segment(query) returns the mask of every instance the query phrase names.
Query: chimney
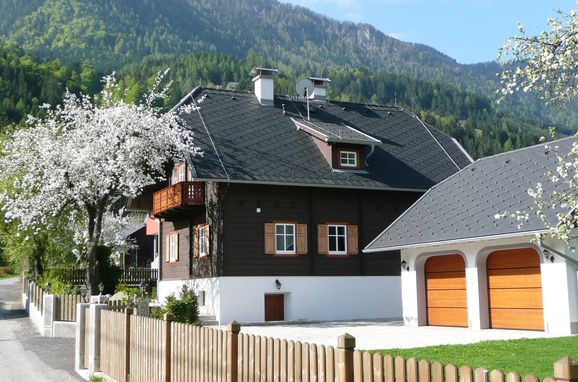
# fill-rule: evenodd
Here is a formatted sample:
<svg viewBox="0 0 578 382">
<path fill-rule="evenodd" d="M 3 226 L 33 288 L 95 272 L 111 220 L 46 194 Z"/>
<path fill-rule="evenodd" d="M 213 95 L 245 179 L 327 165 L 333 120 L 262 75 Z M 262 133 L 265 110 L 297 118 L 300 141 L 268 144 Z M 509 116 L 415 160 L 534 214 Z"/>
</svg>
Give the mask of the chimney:
<svg viewBox="0 0 578 382">
<path fill-rule="evenodd" d="M 277 69 L 254 67 L 249 74 L 253 77 L 252 80 L 254 84 L 255 94 L 261 105 L 266 106 L 274 106 L 274 84 L 273 75 L 280 71 Z"/>
<path fill-rule="evenodd" d="M 310 99 L 320 100 L 321 101 L 325 101 L 326 99 L 326 89 L 327 83 L 331 82 L 331 80 L 327 78 L 312 77 L 308 77 L 308 79 L 312 81 L 314 85 L 314 89 L 312 94 L 310 95 Z"/>
</svg>

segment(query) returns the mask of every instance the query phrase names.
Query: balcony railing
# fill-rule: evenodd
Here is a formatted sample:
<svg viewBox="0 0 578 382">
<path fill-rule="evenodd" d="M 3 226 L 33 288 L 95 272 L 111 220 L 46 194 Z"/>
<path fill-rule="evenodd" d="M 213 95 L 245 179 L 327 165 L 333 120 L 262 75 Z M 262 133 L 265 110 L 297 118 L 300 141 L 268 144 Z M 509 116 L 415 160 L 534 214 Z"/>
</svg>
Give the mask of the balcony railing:
<svg viewBox="0 0 578 382">
<path fill-rule="evenodd" d="M 180 182 L 153 193 L 153 213 L 155 216 L 167 211 L 181 207 L 204 204 L 204 182 Z"/>
</svg>

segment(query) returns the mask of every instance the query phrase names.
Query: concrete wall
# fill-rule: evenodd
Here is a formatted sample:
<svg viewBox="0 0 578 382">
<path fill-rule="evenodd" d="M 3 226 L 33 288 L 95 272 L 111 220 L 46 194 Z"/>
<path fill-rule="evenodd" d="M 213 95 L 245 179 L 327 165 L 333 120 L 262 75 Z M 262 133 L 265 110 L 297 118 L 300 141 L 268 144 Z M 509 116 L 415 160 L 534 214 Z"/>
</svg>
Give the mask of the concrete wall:
<svg viewBox="0 0 578 382">
<path fill-rule="evenodd" d="M 495 250 L 525 247 L 532 247 L 539 253 L 541 261 L 542 290 L 544 311 L 544 326 L 546 332 L 564 335 L 578 332 L 578 297 L 577 266 L 573 259 L 578 259 L 577 254 L 560 242 L 551 239 L 544 242 L 568 255 L 569 259 L 554 255 L 553 263 L 544 257 L 543 250 L 537 245 L 539 240 L 533 235 L 485 240 L 407 249 L 402 250 L 401 258 L 409 263 L 409 271 L 402 271 L 402 298 L 404 323 L 409 326 L 427 325 L 426 312 L 424 265 L 427 257 L 448 254 L 459 254 L 464 257 L 466 264 L 466 274 L 468 317 L 468 326 L 472 329 L 484 329 L 489 327 L 489 312 L 487 291 L 486 260 L 489 254 Z"/>
<path fill-rule="evenodd" d="M 196 290 L 205 292 L 205 306 L 200 308 L 201 314 L 212 315 L 222 324 L 235 320 L 241 322 L 264 322 L 264 294 L 269 293 L 280 293 L 285 295 L 285 320 L 335 320 L 356 319 L 401 318 L 401 281 L 399 276 L 328 276 L 324 277 L 296 276 L 264 276 L 262 277 L 227 277 L 200 279 L 190 281 Z M 161 281 L 159 285 L 159 297 L 161 301 L 169 294 L 174 292 L 185 282 Z M 281 288 L 277 289 L 275 280 L 279 280 Z"/>
</svg>

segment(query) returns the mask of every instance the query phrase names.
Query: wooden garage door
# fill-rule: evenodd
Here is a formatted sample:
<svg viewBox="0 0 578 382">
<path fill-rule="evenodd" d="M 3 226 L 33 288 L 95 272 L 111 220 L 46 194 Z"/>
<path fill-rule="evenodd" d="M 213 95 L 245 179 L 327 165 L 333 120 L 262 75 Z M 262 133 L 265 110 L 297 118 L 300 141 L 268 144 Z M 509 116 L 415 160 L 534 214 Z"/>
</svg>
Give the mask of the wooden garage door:
<svg viewBox="0 0 578 382">
<path fill-rule="evenodd" d="M 265 294 L 265 321 L 284 321 L 284 294 Z"/>
<path fill-rule="evenodd" d="M 467 327 L 467 305 L 465 271 L 465 262 L 461 255 L 448 255 L 446 256 L 437 256 L 428 258 L 425 265 L 426 285 L 427 320 L 429 325 L 452 326 L 460 326 Z"/>
<path fill-rule="evenodd" d="M 490 327 L 495 328 L 543 330 L 544 326 L 540 266 L 540 258 L 534 249 L 521 249 L 505 250 L 493 252 L 487 259 L 487 269 L 489 296 L 490 320 Z"/>
</svg>

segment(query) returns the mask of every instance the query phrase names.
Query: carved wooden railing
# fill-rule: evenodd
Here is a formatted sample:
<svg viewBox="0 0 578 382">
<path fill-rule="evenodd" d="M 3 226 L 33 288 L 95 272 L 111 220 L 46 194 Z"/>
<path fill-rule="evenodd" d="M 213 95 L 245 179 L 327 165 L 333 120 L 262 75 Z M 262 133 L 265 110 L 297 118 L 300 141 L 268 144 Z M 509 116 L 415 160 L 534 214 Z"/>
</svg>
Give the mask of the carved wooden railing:
<svg viewBox="0 0 578 382">
<path fill-rule="evenodd" d="M 180 182 L 153 193 L 153 214 L 156 215 L 174 208 L 190 205 L 204 205 L 204 182 Z"/>
</svg>

